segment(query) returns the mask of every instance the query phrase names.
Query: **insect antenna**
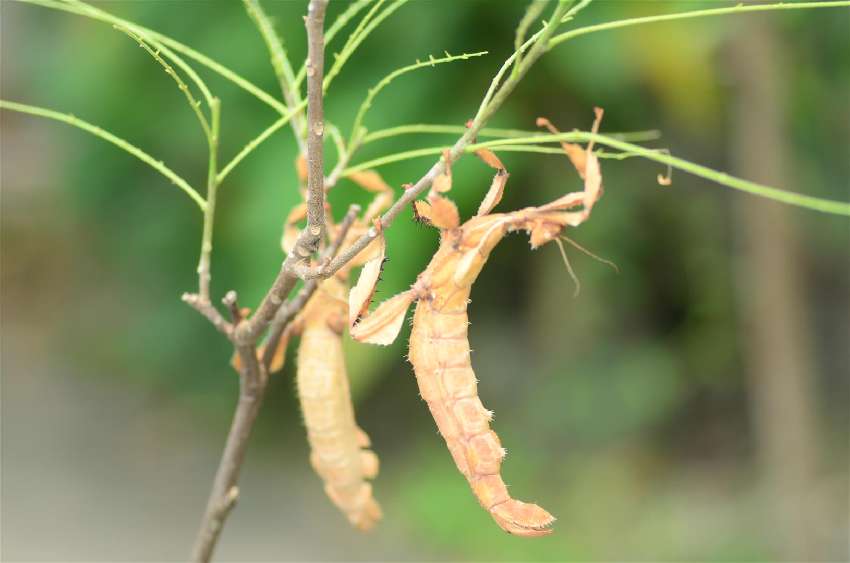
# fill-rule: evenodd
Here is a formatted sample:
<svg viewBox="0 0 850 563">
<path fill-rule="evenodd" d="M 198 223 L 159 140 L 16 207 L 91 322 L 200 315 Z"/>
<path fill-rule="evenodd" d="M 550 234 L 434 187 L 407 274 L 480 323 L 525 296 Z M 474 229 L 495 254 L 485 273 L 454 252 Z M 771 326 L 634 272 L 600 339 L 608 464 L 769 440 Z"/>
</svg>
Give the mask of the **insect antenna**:
<svg viewBox="0 0 850 563">
<path fill-rule="evenodd" d="M 581 287 L 581 283 L 572 267 L 560 238 L 555 238 L 554 240 L 557 244 L 563 259 L 564 263 L 569 274 L 575 285 L 575 290 L 573 296 L 575 299 L 579 295 Z"/>
<path fill-rule="evenodd" d="M 619 267 L 613 262 L 609 260 L 603 258 L 595 254 L 568 237 L 561 235 L 560 238 L 585 254 L 596 260 L 609 266 L 617 273 L 621 273 Z"/>
</svg>

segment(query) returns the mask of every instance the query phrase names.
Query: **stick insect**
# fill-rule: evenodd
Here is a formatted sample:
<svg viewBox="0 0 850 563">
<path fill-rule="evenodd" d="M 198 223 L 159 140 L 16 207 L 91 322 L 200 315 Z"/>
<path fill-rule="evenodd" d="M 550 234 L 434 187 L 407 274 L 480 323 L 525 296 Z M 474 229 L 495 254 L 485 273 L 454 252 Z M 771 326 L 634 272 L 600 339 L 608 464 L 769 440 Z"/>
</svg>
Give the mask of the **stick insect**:
<svg viewBox="0 0 850 563">
<path fill-rule="evenodd" d="M 363 531 L 371 529 L 382 517 L 381 507 L 373 497 L 371 481 L 378 475 L 379 459 L 371 449 L 369 436 L 356 424 L 342 344 L 348 313 L 348 275 L 350 268 L 363 264 L 371 250 L 367 249 L 344 269 L 320 284 L 304 308 L 283 333 L 269 371 L 278 371 L 283 368 L 286 346 L 292 335 L 300 334 L 297 362 L 297 389 L 311 450 L 310 459 L 311 465 L 324 482 L 327 495 L 354 527 Z M 367 171 L 354 176 L 352 180 L 365 189 L 378 193 L 361 218 L 354 223 L 345 238 L 348 243 L 364 232 L 370 220 L 392 202 L 392 191 L 375 172 Z M 305 217 L 307 207 L 303 204 L 295 208 L 287 219 L 281 243 L 285 252 L 291 251 L 299 231 L 296 224 Z M 335 230 L 328 209 L 330 231 Z"/>
<path fill-rule="evenodd" d="M 598 158 L 592 153 L 592 142 L 584 151 L 574 144 L 563 148 L 584 180 L 584 190 L 566 195 L 550 203 L 509 213 L 490 213 L 502 198 L 508 174 L 499 159 L 490 151 L 479 151 L 478 156 L 497 171 L 490 187 L 475 216 L 461 225 L 456 205 L 443 195 L 451 186 L 451 174 L 446 156 L 446 172 L 437 177 L 425 201 L 416 201 L 413 208 L 416 216 L 440 229 L 440 246 L 430 262 L 410 289 L 385 301 L 370 313 L 369 308 L 384 258 L 386 243 L 382 232 L 376 240 L 379 252 L 364 265 L 359 279 L 349 294 L 349 321 L 351 337 L 362 342 L 387 345 L 396 338 L 410 303 L 417 302 L 409 344 L 409 359 L 413 366 L 421 395 L 426 402 L 455 462 L 482 506 L 503 530 L 515 535 L 534 537 L 550 533 L 554 517 L 540 506 L 512 499 L 500 474 L 500 466 L 506 454 L 497 435 L 489 426 L 494 414 L 485 408 L 478 396 L 476 376 L 472 369 L 467 331 L 467 306 L 472 287 L 494 247 L 510 231 L 527 231 L 533 250 L 553 240 L 560 244 L 559 235 L 568 226 L 577 226 L 585 220 L 601 193 L 602 182 Z M 598 127 L 603 112 L 597 109 L 594 132 Z"/>
</svg>

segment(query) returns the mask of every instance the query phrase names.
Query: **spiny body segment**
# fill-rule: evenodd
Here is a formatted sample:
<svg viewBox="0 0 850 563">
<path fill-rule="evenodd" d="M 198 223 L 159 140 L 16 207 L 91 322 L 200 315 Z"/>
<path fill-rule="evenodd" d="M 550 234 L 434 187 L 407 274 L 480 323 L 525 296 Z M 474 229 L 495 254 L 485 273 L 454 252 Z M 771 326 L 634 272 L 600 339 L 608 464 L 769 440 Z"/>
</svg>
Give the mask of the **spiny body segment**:
<svg viewBox="0 0 850 563">
<path fill-rule="evenodd" d="M 311 464 L 324 482 L 327 495 L 356 528 L 363 530 L 371 529 L 381 517 L 381 509 L 372 494 L 372 487 L 368 480 L 376 477 L 379 465 L 377 456 L 369 448 L 369 437 L 356 425 L 342 346 L 342 336 L 347 315 L 346 286 L 337 278 L 330 278 L 322 283 L 305 308 L 299 321 L 301 334 L 297 363 L 297 386 L 311 451 Z"/>
<path fill-rule="evenodd" d="M 480 503 L 504 530 L 517 535 L 532 536 L 547 534 L 555 518 L 539 506 L 512 499 L 500 474 L 500 468 L 505 452 L 497 435 L 490 427 L 493 413 L 485 408 L 478 396 L 476 376 L 472 368 L 467 332 L 468 323 L 467 306 L 473 279 L 456 280 L 454 275 L 465 253 L 476 249 L 475 236 L 464 237 L 464 228 L 444 233 L 440 249 L 418 283 L 421 292 L 415 310 L 413 328 L 410 339 L 410 360 L 414 368 L 420 392 L 430 411 L 457 467 L 467 480 Z M 494 244 L 504 233 L 499 229 L 497 237 L 493 236 Z M 486 254 L 480 257 L 482 264 L 486 259 Z"/>
</svg>

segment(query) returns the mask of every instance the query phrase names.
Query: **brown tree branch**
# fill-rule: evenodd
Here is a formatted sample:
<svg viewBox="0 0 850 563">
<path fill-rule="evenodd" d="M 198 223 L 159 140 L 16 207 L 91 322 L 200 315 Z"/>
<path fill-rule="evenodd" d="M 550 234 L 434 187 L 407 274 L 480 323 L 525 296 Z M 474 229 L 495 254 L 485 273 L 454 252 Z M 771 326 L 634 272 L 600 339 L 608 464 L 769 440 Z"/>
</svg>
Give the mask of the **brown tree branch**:
<svg viewBox="0 0 850 563">
<path fill-rule="evenodd" d="M 224 318 L 215 306 L 208 300 L 202 298 L 199 294 L 187 293 L 182 294 L 182 301 L 195 309 L 210 321 L 216 329 L 229 338 L 231 338 L 233 331 L 233 325 Z"/>
<path fill-rule="evenodd" d="M 308 126 L 307 137 L 307 163 L 308 167 L 307 188 L 307 226 L 302 235 L 304 239 L 301 243 L 302 247 L 311 254 L 315 253 L 324 231 L 324 132 L 323 89 L 324 65 L 324 19 L 328 0 L 311 0 L 308 6 L 308 15 L 306 21 L 308 45 L 308 56 L 306 64 L 308 106 L 307 111 Z"/>
<path fill-rule="evenodd" d="M 240 394 L 233 421 L 216 475 L 213 486 L 192 553 L 192 562 L 208 562 L 211 558 L 225 521 L 238 497 L 237 483 L 241 467 L 244 461 L 249 437 L 262 404 L 266 389 L 267 376 L 257 360 L 255 347 L 251 345 L 237 345 L 236 349 L 240 357 L 243 369 L 240 375 Z"/>
<path fill-rule="evenodd" d="M 250 320 L 240 323 L 234 331 L 235 342 L 243 344 L 255 343 L 273 320 L 276 313 L 300 276 L 297 269 L 317 251 L 325 228 L 324 213 L 324 156 L 323 145 L 324 133 L 322 84 L 324 72 L 324 18 L 328 0 L 310 0 L 306 22 L 308 42 L 308 59 L 306 64 L 308 88 L 307 161 L 308 167 L 307 190 L 307 226 L 301 231 L 292 251 L 283 262 L 281 269 L 271 288 Z"/>
<path fill-rule="evenodd" d="M 298 278 L 296 267 L 316 252 L 325 229 L 324 206 L 323 136 L 324 132 L 322 87 L 324 63 L 324 17 L 328 0 L 310 0 L 306 22 L 308 41 L 308 128 L 307 132 L 308 190 L 308 215 L 306 228 L 300 233 L 293 252 L 284 261 L 279 275 L 251 319 L 243 321 L 237 305 L 235 292 L 229 292 L 225 299 L 225 305 L 229 307 L 234 318 L 235 328 L 224 320 L 207 299 L 189 295 L 184 296 L 184 300 L 210 319 L 218 329 L 226 328 L 226 333 L 233 342 L 241 362 L 239 398 L 234 417 L 192 554 L 193 561 L 206 562 L 210 560 L 226 519 L 238 496 L 237 480 L 245 457 L 249 437 L 263 401 L 268 381 L 267 371 L 257 358 L 256 342 L 269 325 Z"/>
</svg>

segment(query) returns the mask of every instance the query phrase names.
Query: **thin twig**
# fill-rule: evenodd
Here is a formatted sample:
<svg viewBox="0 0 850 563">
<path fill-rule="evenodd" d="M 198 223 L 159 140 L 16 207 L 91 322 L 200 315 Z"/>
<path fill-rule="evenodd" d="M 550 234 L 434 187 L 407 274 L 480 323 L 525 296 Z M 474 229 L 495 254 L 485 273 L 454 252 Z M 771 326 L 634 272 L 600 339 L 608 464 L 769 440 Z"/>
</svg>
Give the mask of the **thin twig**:
<svg viewBox="0 0 850 563">
<path fill-rule="evenodd" d="M 324 153 L 323 149 L 324 139 L 324 120 L 322 83 L 324 74 L 324 42 L 323 31 L 325 12 L 329 0 L 311 0 L 308 7 L 308 16 L 306 21 L 308 42 L 307 79 L 308 116 L 307 153 L 308 176 L 307 181 L 307 201 L 308 207 L 306 233 L 302 232 L 301 246 L 311 254 L 315 252 L 324 231 Z"/>
<path fill-rule="evenodd" d="M 237 482 L 251 432 L 265 394 L 268 379 L 266 370 L 257 358 L 256 343 L 271 321 L 297 280 L 296 267 L 316 251 L 324 231 L 323 116 L 322 86 L 324 54 L 323 27 L 327 0 L 311 0 L 306 21 L 308 40 L 308 138 L 308 219 L 306 228 L 300 233 L 294 250 L 283 263 L 280 273 L 255 314 L 250 320 L 238 322 L 231 334 L 242 367 L 241 371 L 239 399 L 231 428 L 192 554 L 193 561 L 206 562 L 210 560 L 225 521 L 238 495 Z M 195 296 L 203 307 L 205 314 L 221 316 L 202 296 Z"/>
<path fill-rule="evenodd" d="M 213 244 L 213 230 L 215 217 L 216 197 L 219 184 L 218 178 L 217 159 L 220 125 L 220 102 L 218 98 L 213 98 L 210 107 L 211 117 L 208 141 L 208 175 L 206 201 L 203 226 L 201 250 L 197 271 L 199 278 L 199 294 L 202 299 L 208 302 L 210 301 L 210 286 L 211 274 L 210 267 Z"/>
<path fill-rule="evenodd" d="M 250 434 L 262 404 L 266 389 L 267 378 L 256 357 L 256 348 L 252 345 L 237 345 L 237 349 L 243 368 L 240 378 L 240 390 L 238 402 L 229 434 L 192 554 L 192 561 L 205 563 L 210 560 L 225 521 L 235 503 L 238 496 L 237 482 L 244 459 Z"/>
<path fill-rule="evenodd" d="M 349 163 L 355 151 L 359 148 L 357 145 L 347 147 L 345 152 L 341 154 L 336 164 L 329 175 L 324 180 L 325 191 L 328 191 L 335 187 Z"/>
<path fill-rule="evenodd" d="M 209 300 L 203 300 L 198 294 L 184 293 L 181 300 L 195 309 L 212 323 L 215 328 L 230 339 L 233 331 L 233 325 L 224 318 L 218 310 L 212 304 Z"/>
<path fill-rule="evenodd" d="M 130 29 L 143 36 L 149 41 L 153 40 L 176 51 L 206 67 L 255 97 L 281 114 L 286 114 L 288 108 L 283 104 L 257 86 L 223 65 L 184 44 L 177 41 L 154 30 L 117 17 L 105 11 L 78 0 L 67 0 L 60 2 L 53 0 L 17 0 L 27 3 L 64 11 L 112 24 L 117 24 Z M 186 70 L 173 56 L 169 55 L 173 61 Z"/>
<path fill-rule="evenodd" d="M 296 314 L 301 311 L 320 283 L 318 279 L 307 280 L 297 295 L 280 308 L 271 324 L 269 335 L 262 359 L 263 367 L 268 370 L 279 345 L 281 336 Z M 320 260 L 321 262 L 326 263 L 335 257 L 343 243 L 360 210 L 360 206 L 352 204 L 340 225 L 337 235 L 331 245 L 327 247 Z"/>
<path fill-rule="evenodd" d="M 281 38 L 275 31 L 271 21 L 258 0 L 243 0 L 248 15 L 253 20 L 265 42 L 270 55 L 272 65 L 278 80 L 283 97 L 287 105 L 293 112 L 291 123 L 300 152 L 305 152 L 304 133 L 304 124 L 303 117 L 297 109 L 301 103 L 300 94 L 295 84 L 295 76 Z"/>
<path fill-rule="evenodd" d="M 306 21 L 308 44 L 307 76 L 308 80 L 307 162 L 308 166 L 307 191 L 307 225 L 300 233 L 292 251 L 285 260 L 272 286 L 251 318 L 236 327 L 235 340 L 240 344 L 255 343 L 270 324 L 278 310 L 300 276 L 297 269 L 317 251 L 325 229 L 324 210 L 324 190 L 323 151 L 324 131 L 322 86 L 324 67 L 324 51 L 323 28 L 325 12 L 329 0 L 310 0 Z"/>
<path fill-rule="evenodd" d="M 63 113 L 40 107 L 0 99 L 0 109 L 4 109 L 60 121 L 88 132 L 110 143 L 127 152 L 153 168 L 168 179 L 175 185 L 186 193 L 199 207 L 203 211 L 206 206 L 205 200 L 190 184 L 159 160 L 127 141 L 97 126 L 78 118 L 74 115 Z"/>
</svg>

